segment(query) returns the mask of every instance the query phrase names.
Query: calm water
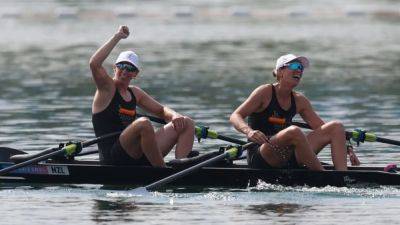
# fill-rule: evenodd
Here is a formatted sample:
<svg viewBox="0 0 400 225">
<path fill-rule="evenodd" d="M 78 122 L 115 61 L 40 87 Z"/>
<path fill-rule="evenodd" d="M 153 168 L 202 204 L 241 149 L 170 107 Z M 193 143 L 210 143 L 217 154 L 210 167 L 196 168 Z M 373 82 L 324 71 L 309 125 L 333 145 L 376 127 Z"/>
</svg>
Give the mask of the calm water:
<svg viewBox="0 0 400 225">
<path fill-rule="evenodd" d="M 228 136 L 243 138 L 227 122 L 230 113 L 260 84 L 274 81 L 271 73 L 276 57 L 289 52 L 309 56 L 312 66 L 306 73 L 298 89 L 310 98 L 314 107 L 326 121 L 334 119 L 343 121 L 347 129 L 362 128 L 370 130 L 383 137 L 399 139 L 400 93 L 398 86 L 400 79 L 400 24 L 399 1 L 313 1 L 312 6 L 298 1 L 281 1 L 277 3 L 260 1 L 188 1 L 117 1 L 113 4 L 107 1 L 89 1 L 82 3 L 75 1 L 48 1 L 31 3 L 26 1 L 0 2 L 0 145 L 31 151 L 36 151 L 70 140 L 84 140 L 93 137 L 90 111 L 92 96 L 95 90 L 91 80 L 88 61 L 92 53 L 115 32 L 118 24 L 127 24 L 133 31 L 129 39 L 122 41 L 106 62 L 109 69 L 118 51 L 133 48 L 138 52 L 143 62 L 141 77 L 135 82 L 159 101 Z M 7 184 L 0 184 L 0 224 L 26 224 L 30 223 L 53 224 L 61 222 L 72 224 L 117 224 L 137 222 L 156 224 L 184 223 L 197 224 L 221 223 L 238 224 L 335 224 L 342 222 L 350 224 L 385 224 L 399 221 L 400 188 L 396 187 L 333 188 L 285 187 L 261 183 L 256 188 L 237 190 L 206 189 L 194 192 L 183 188 L 174 188 L 144 196 L 134 195 L 127 189 L 97 185 L 42 186 L 38 185 L 18 186 Z M 400 160 L 399 148 L 377 143 L 365 143 L 356 149 L 363 164 L 385 165 Z M 213 140 L 204 140 L 194 146 L 205 151 L 211 151 L 224 142 Z M 323 161 L 329 162 L 329 148 L 319 156 Z"/>
</svg>

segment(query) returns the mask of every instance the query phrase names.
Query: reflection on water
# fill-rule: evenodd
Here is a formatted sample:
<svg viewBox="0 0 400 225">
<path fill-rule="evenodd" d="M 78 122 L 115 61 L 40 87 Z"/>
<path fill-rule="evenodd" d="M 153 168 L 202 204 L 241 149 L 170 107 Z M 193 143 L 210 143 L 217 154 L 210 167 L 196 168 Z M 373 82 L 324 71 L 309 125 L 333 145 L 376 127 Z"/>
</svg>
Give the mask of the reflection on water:
<svg viewBox="0 0 400 225">
<path fill-rule="evenodd" d="M 264 216 L 269 216 L 272 214 L 276 214 L 275 216 L 281 217 L 282 216 L 287 216 L 288 214 L 292 214 L 294 213 L 299 214 L 312 208 L 310 206 L 295 204 L 280 203 L 278 204 L 270 204 L 250 205 L 247 207 L 247 211 L 248 210 L 255 214 L 266 215 Z"/>
<path fill-rule="evenodd" d="M 92 220 L 97 223 L 110 222 L 135 222 L 139 222 L 132 218 L 132 213 L 137 210 L 138 210 L 138 206 L 131 202 L 127 202 L 126 200 L 122 199 L 113 199 L 115 201 L 94 199 L 93 201 Z"/>
<path fill-rule="evenodd" d="M 329 191 L 329 187 L 323 188 L 295 187 L 281 191 L 277 185 L 275 191 L 267 190 L 262 192 L 221 190 L 208 192 L 179 194 L 171 193 L 154 193 L 150 196 L 141 197 L 132 195 L 129 191 L 117 191 L 113 194 L 97 185 L 81 185 L 79 186 L 43 186 L 39 188 L 33 188 L 29 186 L 14 187 L 0 190 L 0 199 L 8 204 L 0 204 L 0 210 L 3 214 L 0 224 L 12 220 L 14 224 L 25 224 L 26 220 L 44 221 L 40 224 L 68 223 L 77 224 L 96 224 L 146 222 L 151 221 L 158 224 L 183 223 L 197 224 L 212 223 L 218 223 L 241 224 L 245 223 L 258 224 L 274 223 L 285 224 L 319 224 L 323 221 L 328 224 L 340 222 L 344 218 L 353 221 L 358 221 L 362 224 L 368 221 L 376 220 L 397 221 L 398 217 L 398 190 L 387 188 L 372 190 L 371 194 L 355 196 L 350 192 L 357 193 L 357 189 L 337 189 L 335 193 Z M 384 194 L 393 192 L 393 196 Z M 363 217 L 358 213 L 363 210 Z M 367 188 L 361 191 L 367 193 Z M 382 204 L 386 205 L 382 209 Z"/>
</svg>

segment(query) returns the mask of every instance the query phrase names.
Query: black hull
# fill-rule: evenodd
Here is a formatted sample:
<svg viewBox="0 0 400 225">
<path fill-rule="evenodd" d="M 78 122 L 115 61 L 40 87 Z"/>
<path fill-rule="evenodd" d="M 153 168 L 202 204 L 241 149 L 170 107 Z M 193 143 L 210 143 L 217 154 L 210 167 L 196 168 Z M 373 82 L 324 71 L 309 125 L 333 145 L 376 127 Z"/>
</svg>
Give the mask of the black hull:
<svg viewBox="0 0 400 225">
<path fill-rule="evenodd" d="M 170 185 L 189 186 L 214 187 L 222 187 L 243 188 L 256 185 L 260 179 L 267 183 L 291 186 L 302 185 L 314 186 L 318 187 L 325 186 L 342 186 L 371 184 L 384 185 L 400 185 L 400 174 L 384 172 L 383 168 L 373 167 L 356 167 L 352 168 L 348 171 L 336 171 L 332 170 L 322 171 L 311 171 L 303 169 L 252 169 L 242 165 L 233 165 L 229 166 L 222 166 L 206 167 L 192 174 L 179 179 Z M 116 185 L 134 185 L 132 186 L 146 185 L 177 172 L 179 169 L 169 167 L 167 168 L 159 168 L 136 166 L 101 166 L 95 163 L 84 162 L 86 163 L 60 164 L 54 164 L 44 163 L 34 166 L 27 167 L 10 174 L 6 177 L 1 177 L 0 182 L 61 183 L 109 184 Z M 333 168 L 326 167 L 328 170 Z"/>
</svg>

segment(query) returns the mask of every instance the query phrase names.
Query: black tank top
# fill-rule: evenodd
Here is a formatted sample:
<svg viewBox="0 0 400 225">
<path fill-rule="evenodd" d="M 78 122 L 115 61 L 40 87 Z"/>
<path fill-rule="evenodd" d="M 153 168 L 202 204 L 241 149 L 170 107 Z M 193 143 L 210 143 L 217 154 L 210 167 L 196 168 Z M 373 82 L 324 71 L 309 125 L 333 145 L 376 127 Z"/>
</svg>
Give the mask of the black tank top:
<svg viewBox="0 0 400 225">
<path fill-rule="evenodd" d="M 272 93 L 271 100 L 269 104 L 266 109 L 261 112 L 253 113 L 249 116 L 248 121 L 249 126 L 254 130 L 259 130 L 263 132 L 267 136 L 272 136 L 288 126 L 282 125 L 278 125 L 272 124 L 268 122 L 268 118 L 272 117 L 279 118 L 284 118 L 286 122 L 291 123 L 292 119 L 296 114 L 296 105 L 293 93 L 292 91 L 291 96 L 291 105 L 289 109 L 285 110 L 280 106 L 276 96 L 276 91 L 274 85 L 272 85 Z"/>
<path fill-rule="evenodd" d="M 96 137 L 115 132 L 119 131 L 123 131 L 126 127 L 136 119 L 136 99 L 132 91 L 129 87 L 128 90 L 132 98 L 128 103 L 122 97 L 116 88 L 113 98 L 108 106 L 103 111 L 93 114 L 92 115 L 92 122 L 94 129 Z M 119 137 L 107 139 L 98 143 L 100 161 L 109 158 L 110 150 Z"/>
</svg>

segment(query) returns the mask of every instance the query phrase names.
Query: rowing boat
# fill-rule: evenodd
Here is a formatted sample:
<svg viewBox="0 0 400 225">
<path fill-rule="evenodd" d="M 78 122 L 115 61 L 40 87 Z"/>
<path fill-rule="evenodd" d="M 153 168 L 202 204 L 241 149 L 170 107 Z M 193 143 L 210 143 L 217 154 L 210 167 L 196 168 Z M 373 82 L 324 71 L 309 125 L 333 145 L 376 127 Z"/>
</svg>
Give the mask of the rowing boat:
<svg viewBox="0 0 400 225">
<path fill-rule="evenodd" d="M 385 172 L 383 167 L 349 167 L 349 171 L 335 171 L 331 165 L 324 165 L 326 171 L 311 171 L 304 168 L 290 169 L 260 169 L 250 168 L 241 161 L 225 161 L 215 165 L 204 167 L 190 175 L 181 178 L 173 182 L 172 185 L 211 187 L 222 187 L 243 188 L 256 185 L 261 181 L 268 183 L 293 186 L 297 185 L 320 186 L 342 186 L 372 184 L 381 185 L 400 185 L 400 174 L 398 168 L 390 172 Z M 191 163 L 182 163 L 170 162 L 166 168 L 156 168 L 149 166 L 126 166 L 100 165 L 98 161 L 88 161 L 74 160 L 66 162 L 55 162 L 48 160 L 34 165 L 30 165 L 18 169 L 11 172 L 5 176 L 0 177 L 0 183 L 10 182 L 47 183 L 74 183 L 128 185 L 144 185 L 174 174 L 194 164 L 192 160 Z M 0 162 L 0 168 L 5 168 L 14 165 L 12 162 Z M 204 156 L 201 160 L 205 160 Z"/>
<path fill-rule="evenodd" d="M 20 182 L 63 183 L 112 184 L 119 185 L 144 185 L 153 183 L 144 187 L 148 190 L 154 189 L 168 183 L 175 185 L 211 187 L 242 187 L 255 186 L 261 181 L 268 183 L 294 186 L 298 185 L 321 186 L 341 186 L 370 184 L 385 185 L 400 185 L 400 171 L 395 167 L 376 167 L 372 166 L 356 167 L 349 167 L 349 171 L 335 171 L 332 165 L 324 165 L 325 171 L 311 171 L 304 168 L 265 169 L 251 168 L 240 160 L 236 160 L 246 145 L 251 144 L 241 140 L 221 135 L 217 132 L 204 127 L 196 127 L 196 135 L 199 140 L 207 138 L 218 139 L 240 145 L 235 147 L 222 147 L 219 151 L 206 154 L 194 158 L 168 162 L 166 168 L 156 168 L 148 166 L 128 166 L 102 165 L 97 161 L 91 161 L 73 160 L 74 156 L 81 156 L 95 153 L 99 151 L 90 151 L 83 153 L 78 153 L 84 148 L 120 134 L 118 132 L 109 134 L 81 142 L 62 144 L 57 147 L 47 149 L 39 153 L 25 157 L 26 152 L 1 146 L 0 163 L 0 182 Z M 353 139 L 358 143 L 366 141 L 387 143 L 400 146 L 400 141 L 383 138 L 361 130 L 346 133 L 347 139 Z M 10 161 L 11 157 L 25 159 L 17 164 Z M 148 116 L 152 122 L 166 123 L 158 118 Z M 307 124 L 296 122 L 295 124 L 304 128 L 309 128 Z M 60 155 L 67 160 L 60 162 Z M 223 153 L 226 157 L 220 157 Z"/>
</svg>

